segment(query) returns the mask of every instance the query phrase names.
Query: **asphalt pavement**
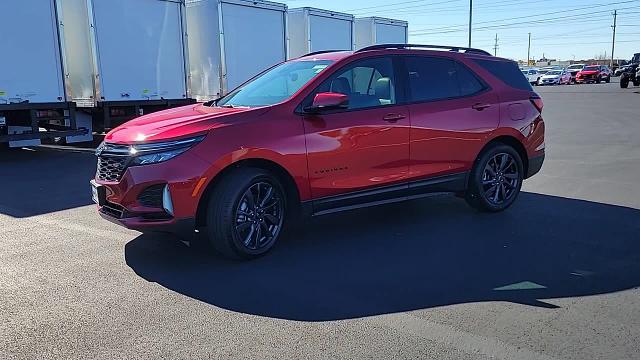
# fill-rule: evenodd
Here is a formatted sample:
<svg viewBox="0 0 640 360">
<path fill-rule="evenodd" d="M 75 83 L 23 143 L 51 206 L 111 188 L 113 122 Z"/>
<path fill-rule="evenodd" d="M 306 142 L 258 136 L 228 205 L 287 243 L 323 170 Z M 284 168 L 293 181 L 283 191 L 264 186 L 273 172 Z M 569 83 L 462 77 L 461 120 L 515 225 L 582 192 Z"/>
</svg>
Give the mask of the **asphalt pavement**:
<svg viewBox="0 0 640 360">
<path fill-rule="evenodd" d="M 537 88 L 545 103 L 544 115 L 547 128 L 547 158 L 541 173 L 526 181 L 520 198 L 512 208 L 501 214 L 478 214 L 455 197 L 445 196 L 321 217 L 310 222 L 304 232 L 278 245 L 270 255 L 252 262 L 234 262 L 203 254 L 166 235 L 141 235 L 101 220 L 91 204 L 88 182 L 95 170 L 95 159 L 91 153 L 40 147 L 0 154 L 0 358 L 130 359 L 134 358 L 381 359 L 638 359 L 640 355 L 640 100 L 639 88 L 621 89 L 615 83 Z"/>
</svg>

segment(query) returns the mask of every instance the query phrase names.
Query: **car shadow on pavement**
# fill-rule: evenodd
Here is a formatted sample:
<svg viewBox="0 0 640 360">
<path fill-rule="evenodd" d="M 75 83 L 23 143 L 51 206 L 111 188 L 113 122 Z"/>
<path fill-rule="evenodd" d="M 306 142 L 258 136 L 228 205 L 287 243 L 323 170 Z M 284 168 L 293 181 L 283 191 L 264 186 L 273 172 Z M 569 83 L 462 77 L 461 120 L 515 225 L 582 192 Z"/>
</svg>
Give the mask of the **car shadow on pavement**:
<svg viewBox="0 0 640 360">
<path fill-rule="evenodd" d="M 94 176 L 96 169 L 96 159 L 94 155 L 86 152 L 64 151 L 41 148 L 17 149 L 0 153 L 0 213 L 18 218 L 22 218 L 74 208 L 92 204 L 89 182 Z"/>
<path fill-rule="evenodd" d="M 466 207 L 463 201 L 450 197 L 440 197 L 349 212 L 315 219 L 308 224 L 304 233 L 284 241 L 265 257 L 249 262 L 230 261 L 191 250 L 170 236 L 144 234 L 125 245 L 126 263 L 140 276 L 186 296 L 229 310 L 268 317 L 307 321 L 324 321 L 354 318 L 472 302 L 503 301 L 550 308 L 558 307 L 545 299 L 594 295 L 624 290 L 640 285 L 640 211 L 635 209 L 524 192 L 511 210 L 497 214 L 480 214 Z"/>
</svg>

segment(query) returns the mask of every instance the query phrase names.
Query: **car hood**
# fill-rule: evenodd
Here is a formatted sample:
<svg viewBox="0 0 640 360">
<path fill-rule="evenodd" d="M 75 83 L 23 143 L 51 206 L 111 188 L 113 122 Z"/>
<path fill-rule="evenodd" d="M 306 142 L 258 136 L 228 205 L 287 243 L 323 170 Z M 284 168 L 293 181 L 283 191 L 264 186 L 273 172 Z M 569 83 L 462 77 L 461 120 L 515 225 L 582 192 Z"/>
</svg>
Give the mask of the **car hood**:
<svg viewBox="0 0 640 360">
<path fill-rule="evenodd" d="M 557 79 L 561 76 L 559 75 L 546 75 L 542 76 L 542 79 Z"/>
<path fill-rule="evenodd" d="M 600 72 L 599 70 L 590 70 L 586 71 L 584 70 L 580 72 L 581 74 L 586 75 L 591 75 L 596 74 Z"/>
<path fill-rule="evenodd" d="M 228 125 L 239 118 L 234 115 L 252 113 L 258 116 L 268 111 L 269 107 L 255 108 L 226 108 L 212 107 L 196 104 L 161 111 L 138 117 L 110 131 L 105 138 L 105 142 L 127 144 L 141 142 L 159 141 L 190 136 Z"/>
</svg>

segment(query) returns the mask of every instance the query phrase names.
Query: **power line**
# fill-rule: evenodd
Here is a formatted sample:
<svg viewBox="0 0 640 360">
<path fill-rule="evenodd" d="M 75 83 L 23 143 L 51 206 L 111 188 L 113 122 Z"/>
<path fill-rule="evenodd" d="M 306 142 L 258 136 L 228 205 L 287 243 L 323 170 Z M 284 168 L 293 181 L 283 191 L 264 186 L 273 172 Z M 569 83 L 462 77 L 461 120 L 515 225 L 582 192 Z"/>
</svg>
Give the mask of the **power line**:
<svg viewBox="0 0 640 360">
<path fill-rule="evenodd" d="M 392 3 L 381 5 L 365 7 L 361 8 L 349 9 L 343 10 L 346 12 L 351 12 L 355 11 L 371 9 L 375 9 L 387 7 L 392 7 L 398 5 L 414 3 L 418 3 L 425 2 L 425 0 L 415 0 L 411 1 L 407 1 Z M 435 5 L 451 3 L 455 2 L 459 2 L 461 0 L 448 0 L 444 1 L 433 3 L 421 5 L 418 6 L 431 6 Z M 382 11 L 388 11 L 391 9 L 386 9 L 384 10 L 379 10 Z"/>
<path fill-rule="evenodd" d="M 582 21 L 586 19 L 601 19 L 603 15 L 597 15 L 600 14 L 608 13 L 608 9 L 604 11 L 596 12 L 592 12 L 590 14 L 579 14 L 550 18 L 527 21 L 508 23 L 496 25 L 491 25 L 476 27 L 475 30 L 501 29 L 523 27 L 529 27 L 533 25 L 543 24 L 547 24 L 561 21 L 561 22 L 565 23 L 572 20 L 577 21 Z M 410 32 L 411 35 L 427 35 L 440 34 L 453 33 L 465 31 L 464 29 L 450 29 L 446 30 L 441 30 L 414 32 Z"/>
<path fill-rule="evenodd" d="M 503 29 L 508 28 L 515 28 L 527 26 L 560 22 L 566 23 L 569 22 L 581 22 L 587 19 L 602 19 L 602 15 L 597 15 L 607 13 L 610 11 L 608 10 L 602 10 L 604 11 L 599 11 L 556 17 L 526 21 L 517 22 L 495 25 L 476 27 L 475 30 Z M 410 32 L 411 35 L 429 35 L 451 33 L 464 31 L 461 29 L 448 29 L 450 30 Z M 620 26 L 640 26 L 640 25 L 617 25 Z"/>
<path fill-rule="evenodd" d="M 437 3 L 433 3 L 434 4 L 417 5 L 395 8 L 381 9 L 370 12 L 355 13 L 355 15 L 361 15 L 373 13 L 395 13 L 393 14 L 409 13 L 413 14 L 417 11 L 423 9 L 428 10 L 430 14 L 460 11 L 467 10 L 464 8 L 452 8 L 451 6 L 432 9 L 429 7 Z M 524 3 L 513 3 L 513 0 L 504 1 L 499 1 L 489 4 L 480 4 L 475 7 L 477 9 L 493 9 L 524 5 Z M 551 1 L 556 1 L 554 0 L 538 0 L 536 3 Z M 389 4 L 384 6 L 389 6 L 393 4 Z"/>
<path fill-rule="evenodd" d="M 475 24 L 482 24 L 514 20 L 523 19 L 527 19 L 533 17 L 538 17 L 548 15 L 552 15 L 557 14 L 557 11 L 531 15 L 505 18 L 487 21 L 478 22 Z M 627 1 L 622 1 L 610 3 L 591 6 L 578 9 L 571 10 L 567 10 L 567 12 L 581 11 L 613 5 L 626 4 L 630 3 L 639 2 L 640 0 L 625 0 Z M 467 25 L 454 25 L 442 27 L 431 28 L 427 28 L 412 30 L 411 33 L 418 33 L 422 32 L 426 30 L 442 30 L 459 28 Z M 585 15 L 594 14 L 594 12 L 583 13 L 556 17 L 556 19 L 579 16 Z M 610 10 L 600 11 L 603 12 L 607 12 Z M 538 21 L 543 20 L 547 20 L 545 19 L 538 19 Z"/>
</svg>

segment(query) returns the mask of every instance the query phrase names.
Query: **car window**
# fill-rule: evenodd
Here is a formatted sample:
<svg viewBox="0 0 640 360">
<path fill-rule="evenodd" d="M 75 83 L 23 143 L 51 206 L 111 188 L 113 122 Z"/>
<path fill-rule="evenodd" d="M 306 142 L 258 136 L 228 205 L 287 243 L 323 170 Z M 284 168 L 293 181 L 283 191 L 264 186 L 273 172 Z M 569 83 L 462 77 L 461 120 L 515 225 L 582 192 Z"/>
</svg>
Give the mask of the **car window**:
<svg viewBox="0 0 640 360">
<path fill-rule="evenodd" d="M 517 63 L 510 61 L 476 59 L 472 60 L 501 80 L 506 84 L 514 88 L 524 90 L 533 90 L 528 80 L 520 74 Z"/>
<path fill-rule="evenodd" d="M 348 109 L 356 109 L 396 104 L 396 98 L 395 79 L 392 58 L 374 58 L 357 61 L 327 79 L 314 91 L 314 95 L 321 92 L 331 92 L 344 94 L 349 96 L 349 104 Z"/>
<path fill-rule="evenodd" d="M 482 91 L 485 87 L 481 81 L 465 66 L 451 59 L 434 57 L 424 57 L 414 56 L 405 58 L 410 92 L 409 97 L 409 102 L 424 101 L 430 101 L 453 98 L 472 95 Z"/>
<path fill-rule="evenodd" d="M 326 60 L 318 60 L 308 61 L 293 61 L 280 64 L 251 80 L 247 83 L 228 94 L 215 103 L 216 106 L 247 106 L 247 107 L 272 105 L 288 99 L 300 89 L 318 75 L 334 61 Z"/>
<path fill-rule="evenodd" d="M 485 87 L 472 72 L 463 65 L 456 63 L 457 76 L 460 92 L 460 96 L 469 96 L 478 93 L 484 89 Z"/>
<path fill-rule="evenodd" d="M 410 93 L 410 101 L 430 101 L 434 100 L 458 97 L 460 96 L 460 88 L 458 84 L 456 66 L 454 61 L 446 58 L 428 57 L 406 57 L 406 66 L 408 73 L 408 78 Z"/>
</svg>

